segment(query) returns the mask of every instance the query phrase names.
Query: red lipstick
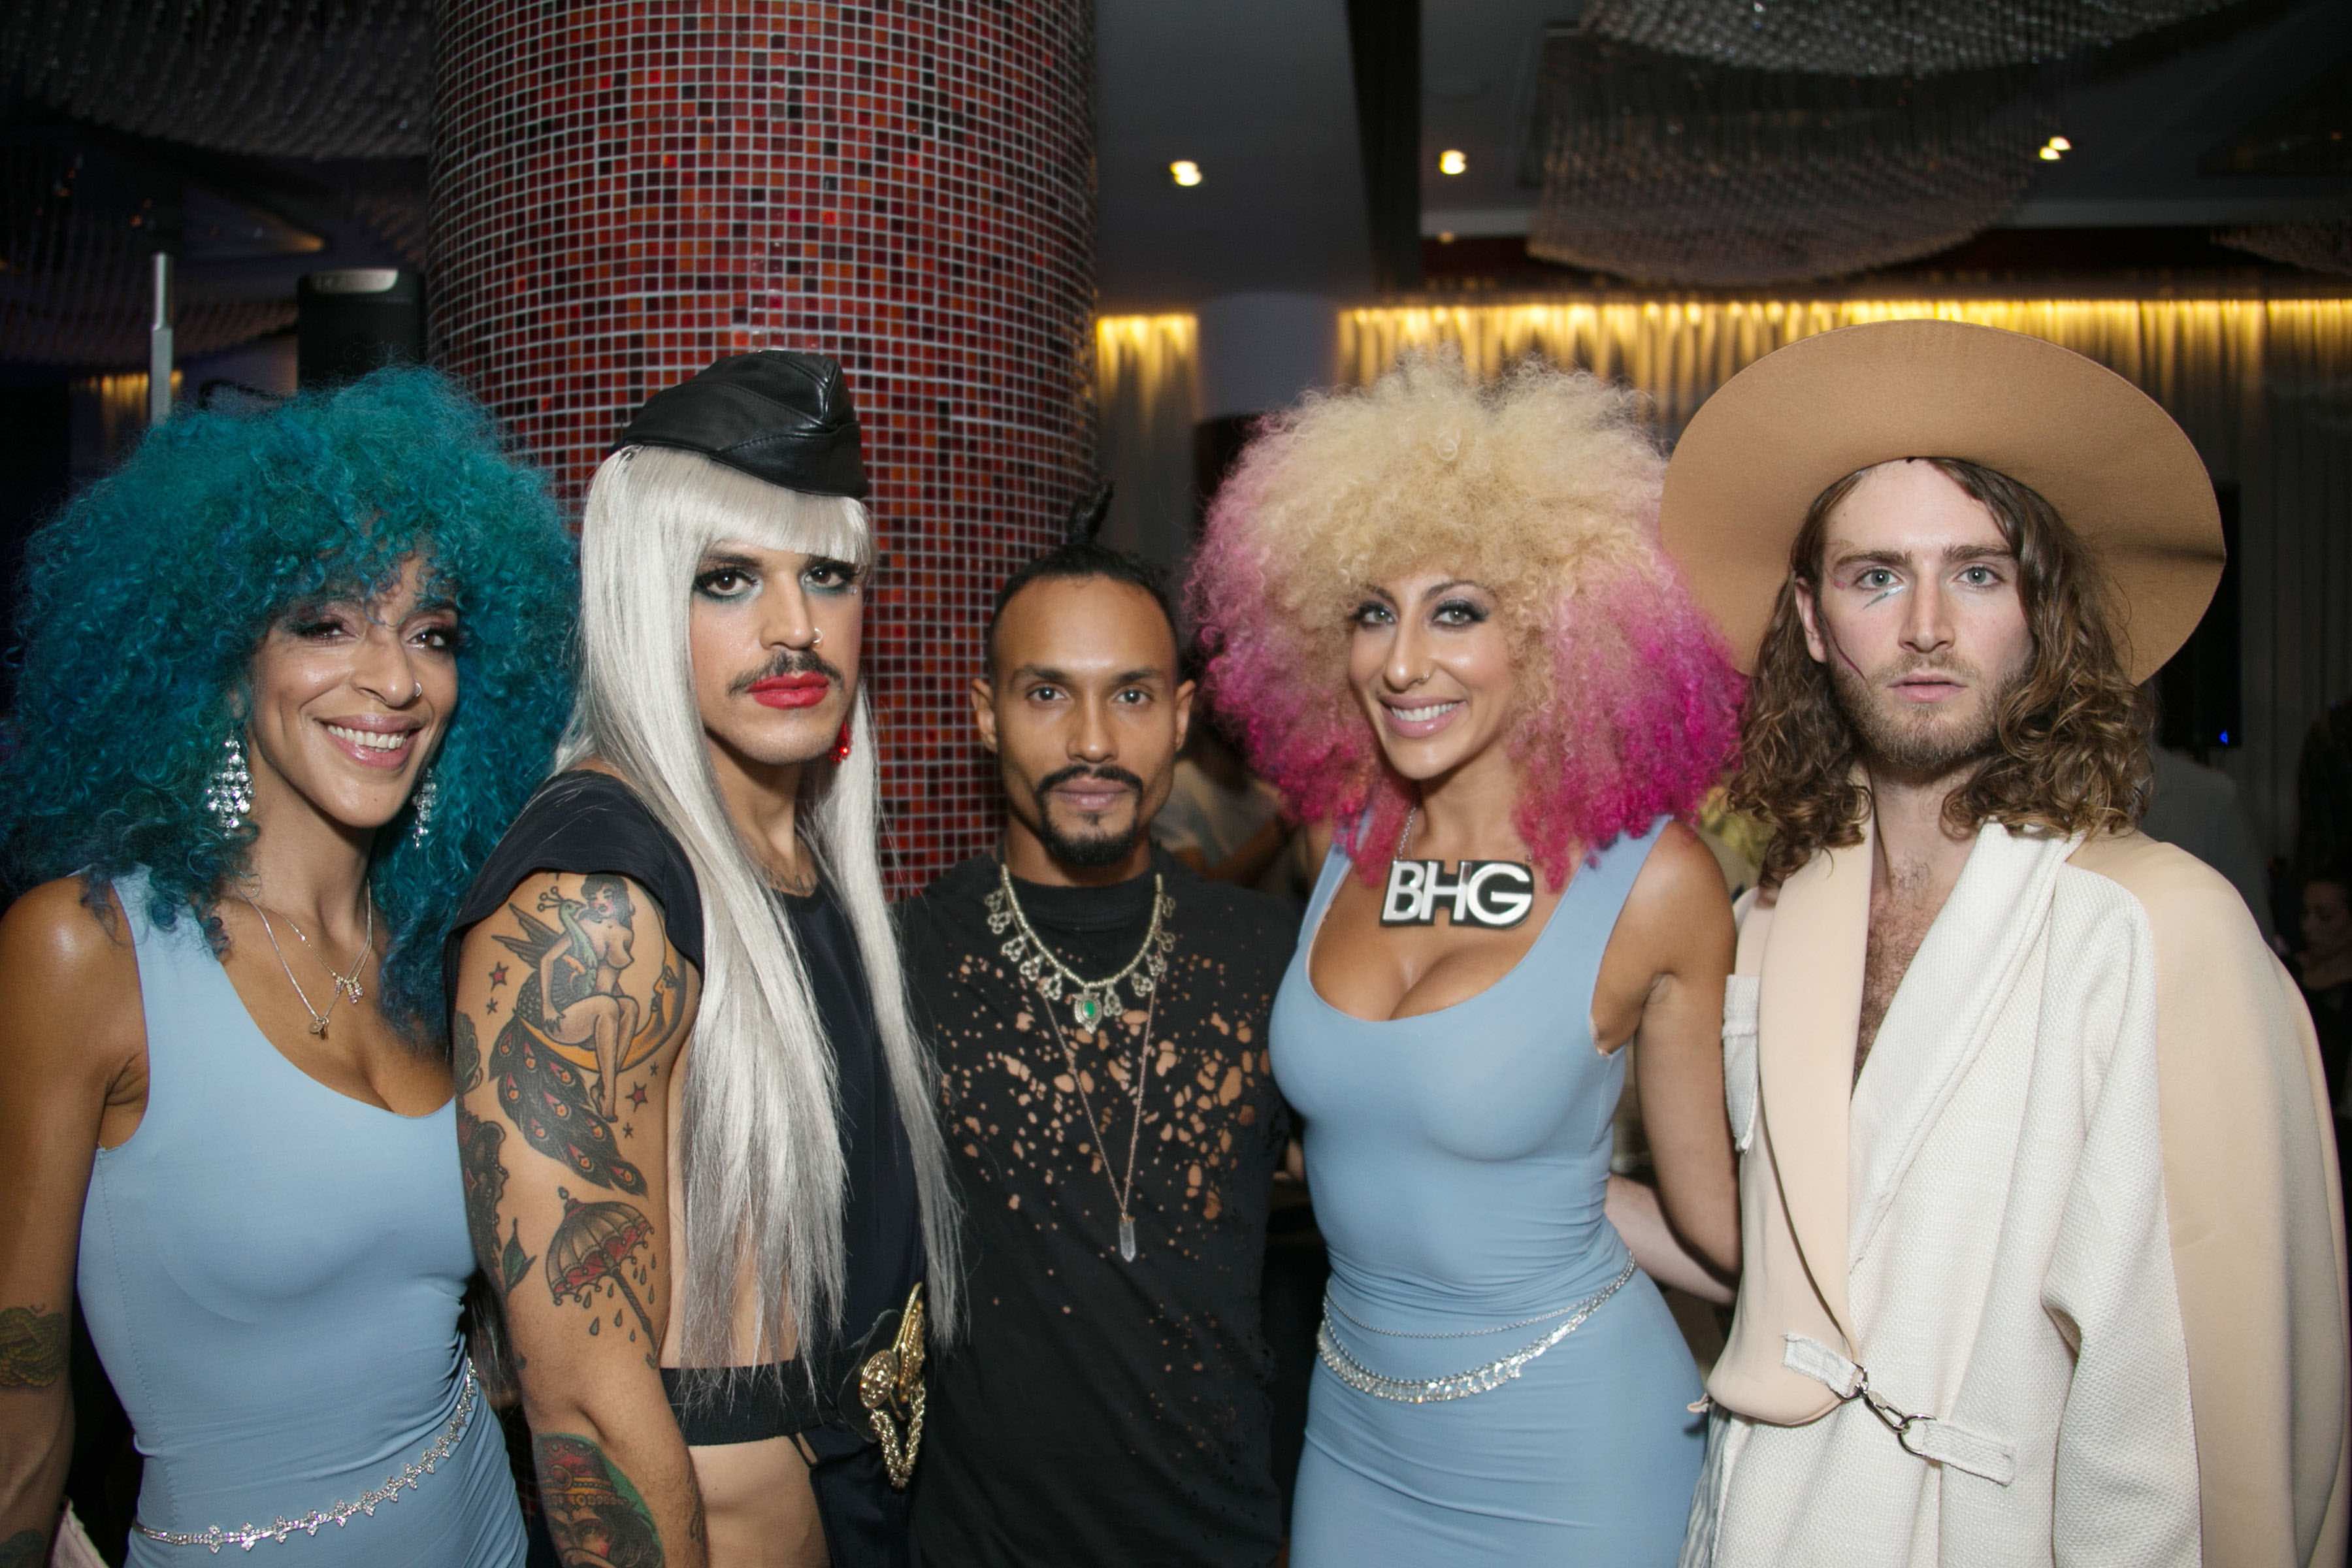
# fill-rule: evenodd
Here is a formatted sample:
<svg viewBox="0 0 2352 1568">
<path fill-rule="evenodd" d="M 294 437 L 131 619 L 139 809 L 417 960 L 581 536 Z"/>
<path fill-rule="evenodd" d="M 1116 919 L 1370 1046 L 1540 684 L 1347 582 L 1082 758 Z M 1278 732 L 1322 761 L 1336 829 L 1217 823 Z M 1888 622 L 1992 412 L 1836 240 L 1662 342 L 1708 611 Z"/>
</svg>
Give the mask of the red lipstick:
<svg viewBox="0 0 2352 1568">
<path fill-rule="evenodd" d="M 830 679 L 821 673 L 806 672 L 764 678 L 752 683 L 748 689 L 754 700 L 773 709 L 803 709 L 815 706 L 824 701 L 831 687 Z"/>
</svg>

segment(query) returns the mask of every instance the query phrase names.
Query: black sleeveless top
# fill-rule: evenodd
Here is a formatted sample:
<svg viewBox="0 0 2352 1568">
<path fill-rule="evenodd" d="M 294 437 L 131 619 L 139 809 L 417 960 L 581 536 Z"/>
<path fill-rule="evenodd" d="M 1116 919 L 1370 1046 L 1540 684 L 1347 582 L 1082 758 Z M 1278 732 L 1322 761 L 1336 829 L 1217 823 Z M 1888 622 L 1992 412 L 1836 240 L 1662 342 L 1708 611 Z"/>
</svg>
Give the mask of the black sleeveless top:
<svg viewBox="0 0 2352 1568">
<path fill-rule="evenodd" d="M 857 1409 L 840 1409 L 839 1394 L 876 1322 L 900 1310 L 925 1268 L 919 1197 L 908 1142 L 895 1103 L 862 960 L 850 923 L 828 882 L 810 895 L 774 894 L 778 912 L 791 923 L 835 1065 L 842 1142 L 848 1183 L 843 1222 L 846 1261 L 841 1331 L 819 1354 L 813 1379 L 798 1360 L 731 1380 L 716 1369 L 661 1369 L 674 1414 L 688 1446 L 715 1446 L 798 1435 L 817 1457 L 818 1496 L 836 1564 L 898 1563 L 897 1552 L 865 1550 L 876 1526 L 895 1537 L 904 1521 Z M 699 973 L 705 963 L 703 917 L 696 878 L 683 849 L 624 783 L 607 774 L 583 770 L 558 773 L 540 788 L 480 868 L 445 945 L 445 976 L 454 997 L 461 938 L 535 872 L 611 873 L 628 878 L 661 905 L 667 939 Z"/>
</svg>

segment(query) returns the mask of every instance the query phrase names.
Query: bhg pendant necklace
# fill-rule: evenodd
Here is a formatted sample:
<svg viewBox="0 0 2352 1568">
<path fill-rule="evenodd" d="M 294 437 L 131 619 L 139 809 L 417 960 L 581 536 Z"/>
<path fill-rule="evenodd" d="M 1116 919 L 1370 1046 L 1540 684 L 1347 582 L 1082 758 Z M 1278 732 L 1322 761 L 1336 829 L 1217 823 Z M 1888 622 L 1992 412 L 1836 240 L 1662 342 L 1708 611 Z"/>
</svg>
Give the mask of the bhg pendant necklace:
<svg viewBox="0 0 2352 1568">
<path fill-rule="evenodd" d="M 1404 858 L 1419 810 L 1416 806 L 1408 811 L 1388 872 L 1379 922 L 1383 927 L 1434 925 L 1440 907 L 1445 908 L 1454 926 L 1505 930 L 1521 924 L 1534 906 L 1535 880 L 1530 866 L 1522 861 L 1462 860 L 1450 882 L 1444 875 L 1444 861 Z"/>
<path fill-rule="evenodd" d="M 1080 1029 L 1093 1031 L 1106 1016 L 1117 1016 L 1128 1010 L 1119 990 L 1124 984 L 1139 999 L 1150 998 L 1166 971 L 1175 935 L 1170 921 L 1174 902 L 1164 891 L 1164 879 L 1155 872 L 1152 917 L 1142 943 L 1134 957 L 1118 973 L 1100 980 L 1087 981 L 1055 956 L 1026 921 L 1009 868 L 1000 865 L 1000 887 L 984 899 L 990 932 L 1002 937 L 1008 929 L 1018 928 L 1000 947 L 1001 955 L 1015 966 L 1023 980 L 1035 985 L 1049 1005 L 1061 1001 L 1067 990 L 1072 1019 Z"/>
</svg>

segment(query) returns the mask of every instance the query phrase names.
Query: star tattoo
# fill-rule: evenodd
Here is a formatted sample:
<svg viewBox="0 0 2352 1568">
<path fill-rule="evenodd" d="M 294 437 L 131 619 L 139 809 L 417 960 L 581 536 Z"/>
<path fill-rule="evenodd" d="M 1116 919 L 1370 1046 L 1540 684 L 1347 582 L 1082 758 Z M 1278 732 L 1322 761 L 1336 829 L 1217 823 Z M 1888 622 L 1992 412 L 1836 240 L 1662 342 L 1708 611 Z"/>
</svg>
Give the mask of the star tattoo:
<svg viewBox="0 0 2352 1568">
<path fill-rule="evenodd" d="M 632 1107 L 643 1107 L 647 1101 L 646 1087 L 642 1081 L 632 1086 L 629 1091 L 629 1100 Z"/>
<path fill-rule="evenodd" d="M 489 975 L 490 984 L 493 988 L 504 985 L 508 983 L 508 968 L 503 963 L 493 966 Z"/>
<path fill-rule="evenodd" d="M 485 1014 L 495 1014 L 499 1005 L 495 996 L 485 1000 Z"/>
</svg>

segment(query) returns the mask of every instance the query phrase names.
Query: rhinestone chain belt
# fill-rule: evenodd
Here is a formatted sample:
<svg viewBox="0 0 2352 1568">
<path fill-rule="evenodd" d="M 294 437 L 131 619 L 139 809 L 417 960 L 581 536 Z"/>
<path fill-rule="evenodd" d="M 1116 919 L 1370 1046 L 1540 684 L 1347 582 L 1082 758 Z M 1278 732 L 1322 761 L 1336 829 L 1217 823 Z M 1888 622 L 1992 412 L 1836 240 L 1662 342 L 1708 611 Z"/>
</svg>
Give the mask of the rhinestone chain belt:
<svg viewBox="0 0 2352 1568">
<path fill-rule="evenodd" d="M 1318 1330 L 1318 1349 L 1320 1359 L 1343 1383 L 1363 1394 L 1395 1402 L 1415 1404 L 1450 1401 L 1487 1392 L 1518 1377 L 1526 1365 L 1572 1333 L 1633 1277 L 1636 1266 L 1629 1261 L 1622 1271 L 1595 1294 L 1568 1310 L 1566 1321 L 1527 1346 L 1487 1363 L 1449 1375 L 1423 1381 L 1391 1378 L 1362 1366 L 1336 1341 L 1328 1320 L 1337 1310 L 1327 1296 L 1325 1319 Z M 1408 1338 L 1447 1338 L 1470 1336 L 1397 1334 Z M 1506 1329 L 1544 1320 L 1540 1318 L 1501 1326 Z"/>
<path fill-rule="evenodd" d="M 215 1525 L 193 1533 L 157 1530 L 134 1521 L 131 1528 L 139 1535 L 176 1546 L 204 1546 L 215 1555 L 226 1545 L 236 1545 L 248 1552 L 265 1540 L 281 1544 L 298 1531 L 314 1536 L 324 1524 L 344 1525 L 352 1517 L 363 1513 L 373 1516 L 378 1505 L 398 1502 L 402 1491 L 416 1487 L 451 1452 L 464 1434 L 477 1406 L 478 1389 L 470 1363 L 467 1366 L 459 1401 L 447 1423 L 418 1456 L 382 1485 L 362 1493 L 355 1501 L 338 1501 L 325 1510 L 315 1510 L 290 1519 L 281 1516 L 270 1526 L 248 1524 L 232 1530 Z"/>
</svg>

